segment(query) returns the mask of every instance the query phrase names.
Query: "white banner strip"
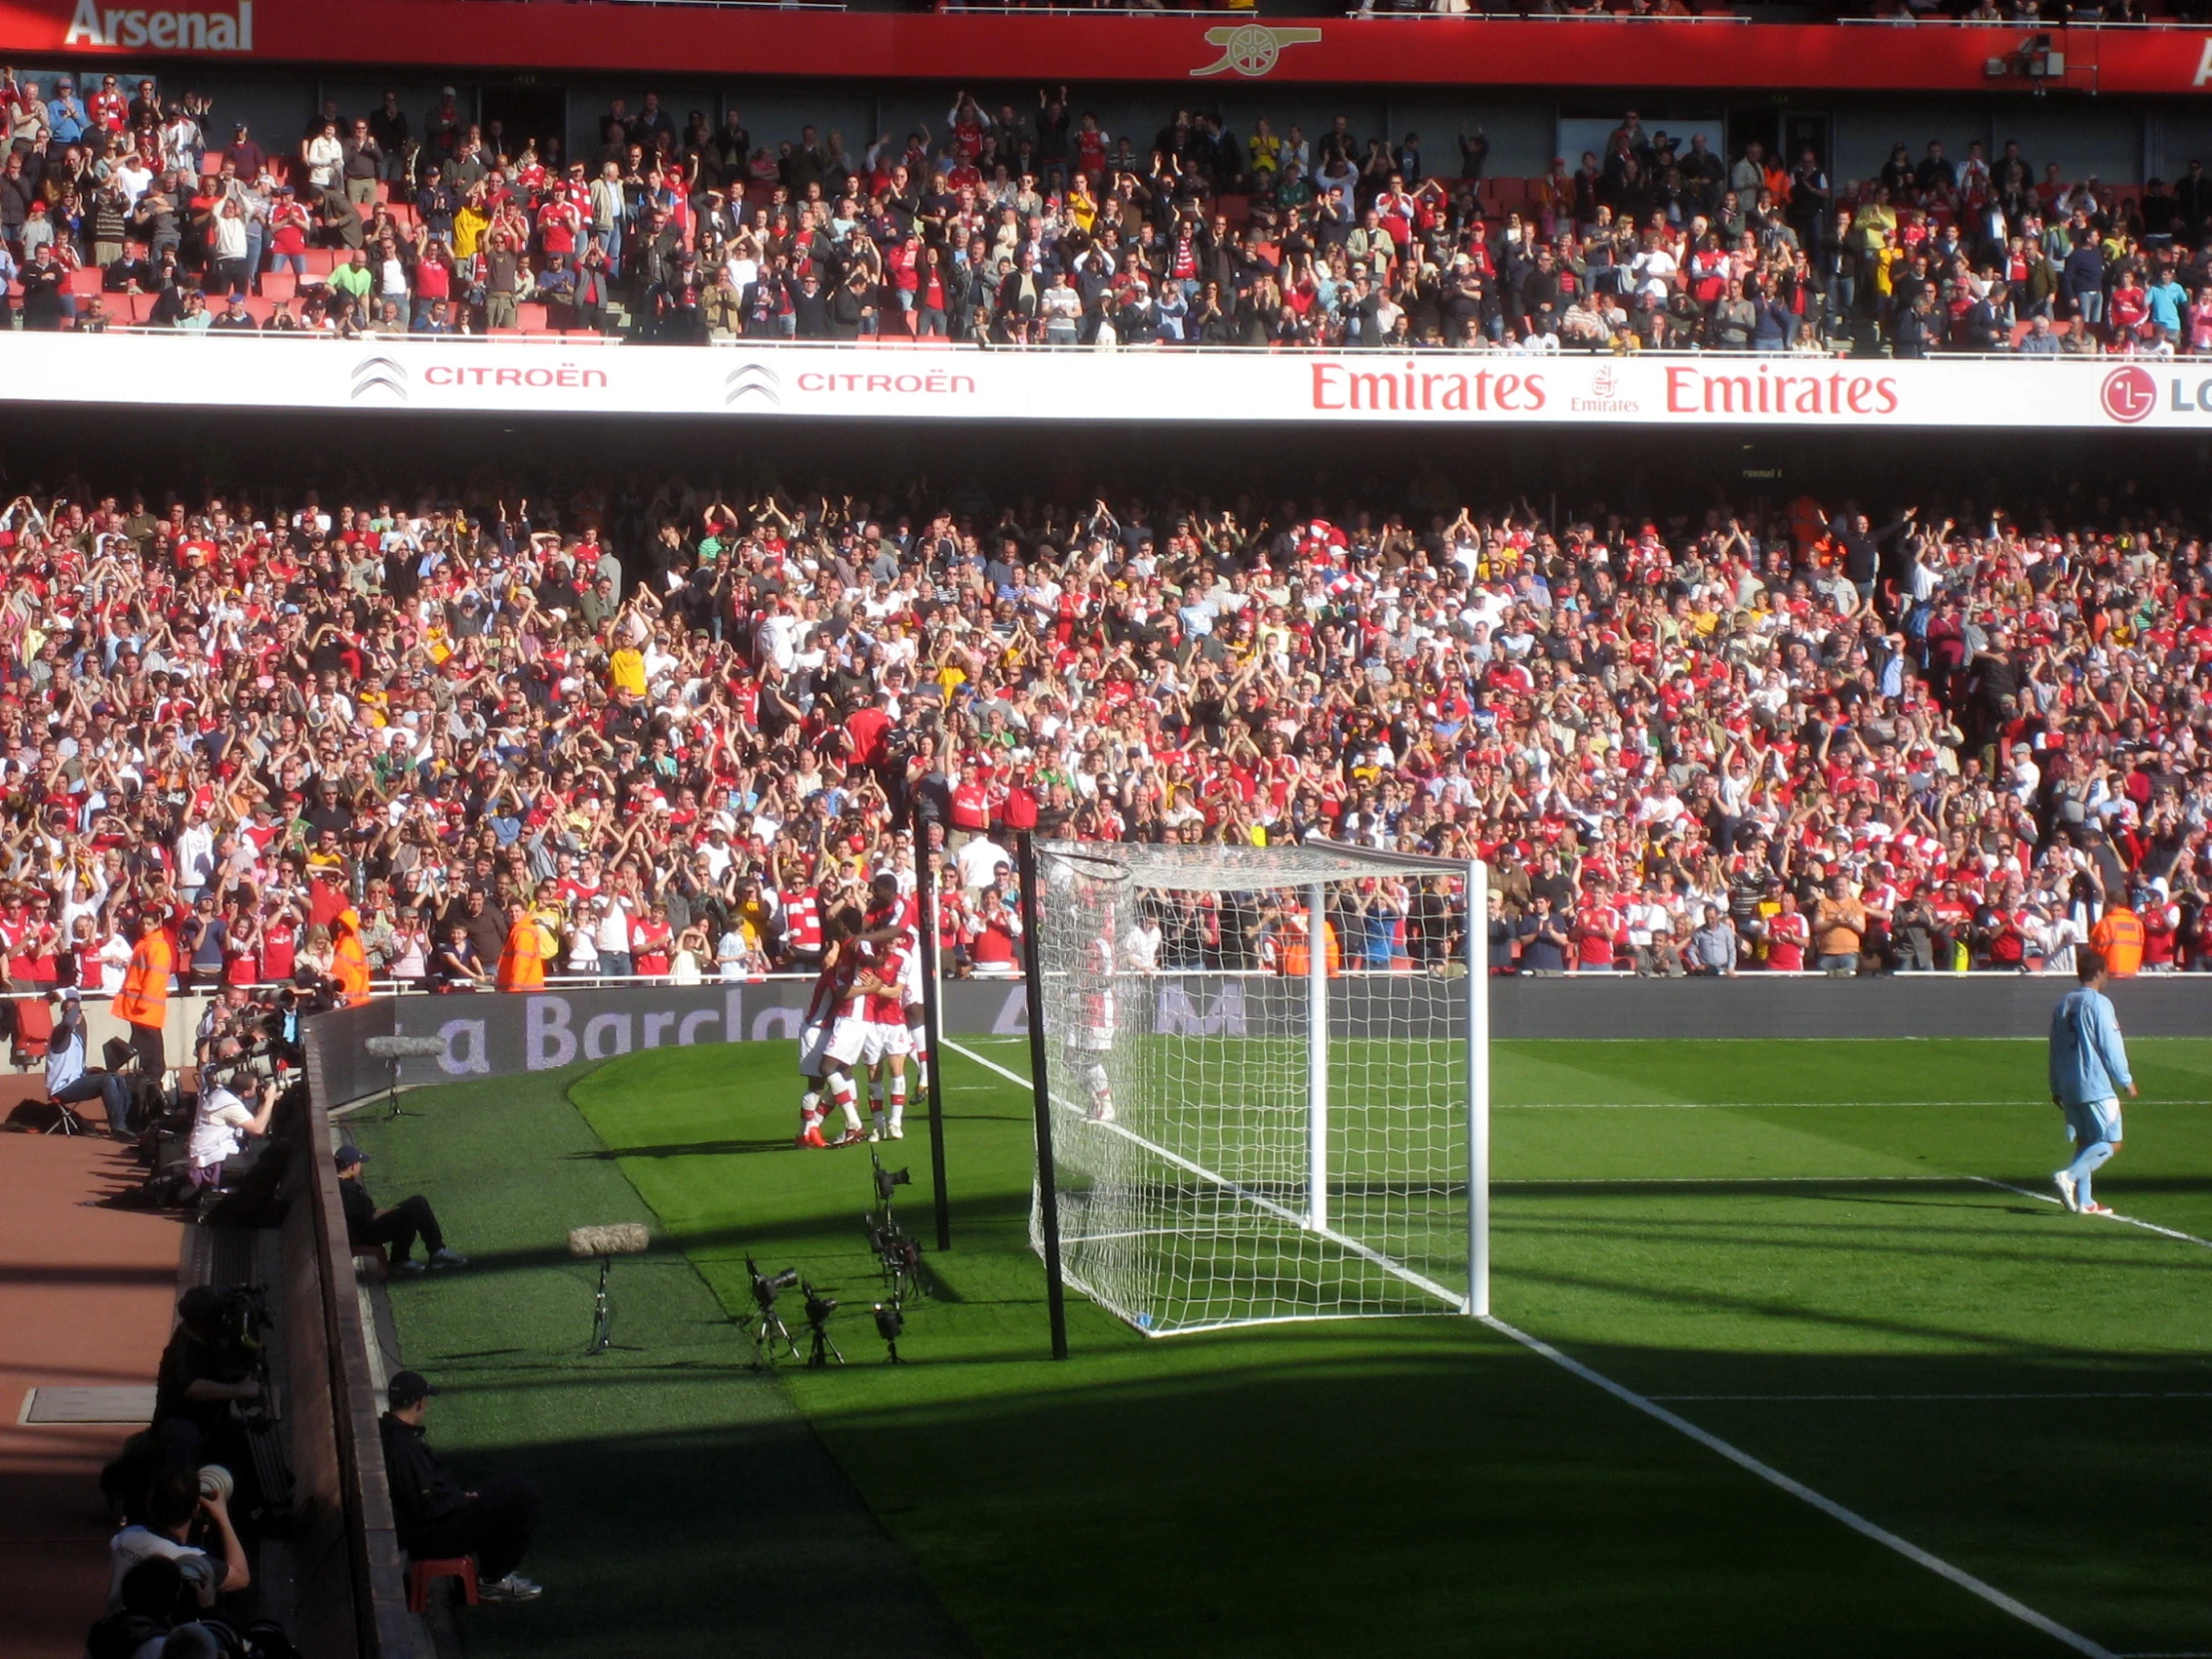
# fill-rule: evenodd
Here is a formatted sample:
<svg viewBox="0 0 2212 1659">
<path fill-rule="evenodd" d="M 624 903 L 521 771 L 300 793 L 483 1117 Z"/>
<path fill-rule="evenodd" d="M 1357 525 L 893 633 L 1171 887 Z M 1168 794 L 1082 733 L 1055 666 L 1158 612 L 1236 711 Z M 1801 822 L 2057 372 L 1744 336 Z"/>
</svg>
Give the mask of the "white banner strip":
<svg viewBox="0 0 2212 1659">
<path fill-rule="evenodd" d="M 254 408 L 665 414 L 948 420 L 1174 421 L 1234 419 L 1242 423 L 1571 425 L 1664 429 L 1682 426 L 1909 428 L 2106 429 L 2127 426 L 2212 428 L 2212 362 L 2080 358 L 1863 359 L 1784 355 L 1542 356 L 1472 353 L 935 348 L 903 344 L 761 344 L 653 347 L 552 340 L 338 339 L 158 333 L 88 335 L 0 332 L 0 400 L 17 403 L 121 403 Z"/>
</svg>

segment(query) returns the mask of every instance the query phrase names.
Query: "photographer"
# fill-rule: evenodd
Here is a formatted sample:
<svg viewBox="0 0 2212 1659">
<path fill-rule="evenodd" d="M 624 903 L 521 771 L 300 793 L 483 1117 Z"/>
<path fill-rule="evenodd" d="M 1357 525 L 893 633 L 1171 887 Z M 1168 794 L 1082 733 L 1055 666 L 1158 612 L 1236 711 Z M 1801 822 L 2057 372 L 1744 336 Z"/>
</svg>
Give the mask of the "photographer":
<svg viewBox="0 0 2212 1659">
<path fill-rule="evenodd" d="M 107 1610 L 112 1614 L 124 1608 L 126 1579 L 140 1562 L 159 1557 L 176 1563 L 182 1587 L 189 1588 L 201 1609 L 213 1609 L 219 1595 L 244 1590 L 252 1581 L 247 1554 L 230 1516 L 227 1499 L 219 1495 L 203 1495 L 197 1468 L 172 1466 L 157 1470 L 150 1484 L 145 1522 L 124 1527 L 111 1540 L 111 1587 Z M 189 1541 L 195 1521 L 204 1515 L 215 1532 L 222 1554 L 220 1560 Z"/>
<path fill-rule="evenodd" d="M 189 1183 L 196 1193 L 222 1186 L 225 1164 L 242 1150 L 246 1139 L 265 1136 L 282 1090 L 273 1078 L 259 1082 L 259 1110 L 250 1110 L 234 1089 L 245 1077 L 245 1046 L 233 1035 L 217 1039 L 214 1061 L 201 1070 L 198 1104 L 188 1146 Z"/>
<path fill-rule="evenodd" d="M 202 1067 L 213 1064 L 217 1042 L 226 1037 L 235 1038 L 244 1046 L 249 1048 L 267 1034 L 272 1007 L 254 1001 L 247 986 L 240 984 L 226 984 L 219 995 L 208 1003 L 195 1034 L 195 1062 Z"/>
<path fill-rule="evenodd" d="M 88 1041 L 79 990 L 72 985 L 49 993 L 49 1000 L 56 1005 L 52 1032 L 45 1063 L 48 1098 L 56 1104 L 73 1104 L 97 1097 L 102 1100 L 110 1134 L 119 1139 L 132 1139 L 128 1087 L 123 1078 L 107 1070 L 86 1067 Z"/>
<path fill-rule="evenodd" d="M 390 1247 L 393 1270 L 420 1273 L 426 1267 L 440 1269 L 466 1267 L 468 1258 L 446 1247 L 440 1226 L 427 1200 L 418 1193 L 389 1208 L 377 1209 L 360 1177 L 366 1154 L 349 1144 L 337 1148 L 333 1162 L 339 1181 L 349 1245 L 356 1250 L 380 1246 Z M 416 1263 L 410 1257 L 418 1233 L 427 1249 L 427 1263 Z"/>
</svg>

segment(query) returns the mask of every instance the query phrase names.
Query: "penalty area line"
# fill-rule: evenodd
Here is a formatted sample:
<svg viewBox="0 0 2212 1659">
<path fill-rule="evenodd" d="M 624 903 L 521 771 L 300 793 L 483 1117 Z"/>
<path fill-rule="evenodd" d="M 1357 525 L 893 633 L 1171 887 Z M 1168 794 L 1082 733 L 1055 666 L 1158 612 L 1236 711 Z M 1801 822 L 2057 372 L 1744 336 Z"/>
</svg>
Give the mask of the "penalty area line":
<svg viewBox="0 0 2212 1659">
<path fill-rule="evenodd" d="M 1631 1389 L 1534 1337 L 1494 1317 L 1484 1316 L 1481 1323 L 1570 1373 L 1845 1525 L 1965 1590 L 2003 1612 L 2091 1659 L 2119 1659 L 2111 1650 L 2062 1625 L 2011 1596 L 1755 1457 L 1646 1396 Z"/>
<path fill-rule="evenodd" d="M 1655 1400 L 1678 1402 L 1900 1402 L 2155 1399 L 2212 1399 L 2212 1391 L 2048 1391 L 2011 1392 L 1854 1393 L 1671 1393 L 1649 1395 Z"/>
<path fill-rule="evenodd" d="M 2212 1249 L 2212 1241 L 2177 1230 L 2164 1227 L 2139 1218 L 2115 1213 L 2107 1217 L 2095 1218 L 2116 1221 L 2167 1238 L 2201 1248 Z M 1975 1183 L 1993 1188 L 2040 1203 L 2063 1208 L 2062 1200 L 2052 1195 L 2041 1193 L 1987 1177 L 1974 1176 L 1967 1178 Z"/>
</svg>

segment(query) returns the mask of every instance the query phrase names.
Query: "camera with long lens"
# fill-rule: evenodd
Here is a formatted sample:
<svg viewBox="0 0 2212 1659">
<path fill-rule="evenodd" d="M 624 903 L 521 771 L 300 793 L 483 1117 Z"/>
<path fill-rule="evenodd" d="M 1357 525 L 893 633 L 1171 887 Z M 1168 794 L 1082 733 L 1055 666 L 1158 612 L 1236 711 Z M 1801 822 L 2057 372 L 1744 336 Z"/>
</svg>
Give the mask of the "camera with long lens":
<svg viewBox="0 0 2212 1659">
<path fill-rule="evenodd" d="M 775 1348 L 780 1341 L 795 1359 L 798 1354 L 797 1346 L 775 1306 L 780 1293 L 802 1283 L 798 1270 L 788 1268 L 776 1274 L 764 1274 L 750 1255 L 746 1262 L 757 1312 L 748 1323 L 757 1349 L 756 1369 L 775 1365 Z"/>
<path fill-rule="evenodd" d="M 288 1046 L 278 1038 L 265 1035 L 254 1039 L 237 1054 L 209 1061 L 200 1068 L 201 1079 L 241 1092 L 262 1083 L 278 1080 L 278 1065 L 294 1063 Z"/>
<path fill-rule="evenodd" d="M 835 1300 L 824 1295 L 810 1282 L 803 1282 L 808 1326 L 811 1333 L 811 1343 L 807 1366 L 811 1369 L 823 1369 L 832 1357 L 840 1367 L 846 1362 L 827 1330 L 827 1323 L 839 1304 Z"/>
<path fill-rule="evenodd" d="M 870 1149 L 873 1185 L 878 1203 L 887 1208 L 897 1187 L 911 1184 L 911 1173 L 909 1169 L 886 1170 L 874 1150 Z"/>
<path fill-rule="evenodd" d="M 837 1301 L 821 1294 L 811 1283 L 804 1283 L 807 1319 L 810 1327 L 820 1329 L 839 1305 Z"/>
<path fill-rule="evenodd" d="M 763 1274 L 749 1257 L 748 1266 L 753 1292 L 757 1305 L 764 1313 L 773 1309 L 779 1294 L 801 1283 L 801 1277 L 796 1269 L 787 1269 L 773 1275 Z"/>
<path fill-rule="evenodd" d="M 874 1323 L 880 1339 L 885 1342 L 888 1353 L 888 1363 L 895 1365 L 904 1363 L 897 1351 L 897 1343 L 903 1331 L 903 1311 L 896 1300 L 886 1304 L 875 1304 L 872 1311 Z"/>
</svg>

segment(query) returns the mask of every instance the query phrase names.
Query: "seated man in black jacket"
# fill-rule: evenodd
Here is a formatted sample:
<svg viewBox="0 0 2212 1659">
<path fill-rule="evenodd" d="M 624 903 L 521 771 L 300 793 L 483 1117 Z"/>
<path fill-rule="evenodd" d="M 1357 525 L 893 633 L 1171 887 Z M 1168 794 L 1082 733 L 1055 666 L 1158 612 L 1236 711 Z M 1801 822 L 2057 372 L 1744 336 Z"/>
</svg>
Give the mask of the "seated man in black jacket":
<svg viewBox="0 0 2212 1659">
<path fill-rule="evenodd" d="M 416 1194 L 397 1205 L 378 1210 L 359 1176 L 365 1154 L 350 1144 L 339 1147 L 334 1156 L 350 1246 L 357 1250 L 379 1245 L 391 1248 L 391 1266 L 398 1271 L 421 1273 L 426 1265 L 410 1259 L 414 1241 L 419 1233 L 428 1251 L 427 1267 L 440 1269 L 466 1267 L 468 1258 L 446 1247 L 441 1229 L 427 1200 Z"/>
<path fill-rule="evenodd" d="M 464 1490 L 444 1470 L 422 1436 L 428 1398 L 437 1392 L 420 1374 L 404 1370 L 391 1378 L 387 1387 L 388 1408 L 379 1426 L 399 1544 L 414 1561 L 473 1555 L 477 1560 L 480 1598 L 496 1601 L 524 1601 L 538 1598 L 543 1588 L 515 1571 L 529 1546 L 541 1498 L 535 1483 L 523 1476 L 502 1476 L 477 1491 Z"/>
</svg>

